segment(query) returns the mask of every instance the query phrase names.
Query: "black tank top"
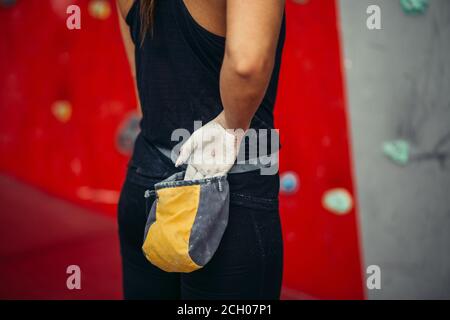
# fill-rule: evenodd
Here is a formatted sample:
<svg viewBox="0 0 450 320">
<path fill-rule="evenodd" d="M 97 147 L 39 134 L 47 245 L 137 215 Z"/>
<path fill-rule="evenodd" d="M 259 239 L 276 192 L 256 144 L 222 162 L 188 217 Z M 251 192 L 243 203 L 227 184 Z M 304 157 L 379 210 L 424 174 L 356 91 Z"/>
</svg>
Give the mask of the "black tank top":
<svg viewBox="0 0 450 320">
<path fill-rule="evenodd" d="M 176 129 L 183 128 L 192 133 L 194 129 L 194 121 L 201 121 L 204 125 L 218 115 L 222 110 L 219 86 L 219 77 L 225 49 L 225 38 L 210 32 L 197 23 L 190 14 L 183 0 L 156 0 L 155 16 L 152 32 L 148 32 L 141 47 L 140 30 L 140 1 L 136 0 L 127 15 L 126 22 L 130 26 L 131 36 L 135 45 L 136 76 L 143 117 L 140 124 L 141 131 L 136 140 L 133 154 L 130 164 L 138 167 L 141 172 L 149 176 L 164 178 L 176 170 L 172 162 L 159 152 L 156 147 L 171 149 L 180 141 L 171 141 L 172 132 Z M 274 128 L 273 111 L 276 97 L 282 50 L 285 37 L 285 18 L 283 22 L 276 54 L 274 70 L 266 94 L 251 123 L 251 128 L 260 129 L 270 129 Z"/>
</svg>

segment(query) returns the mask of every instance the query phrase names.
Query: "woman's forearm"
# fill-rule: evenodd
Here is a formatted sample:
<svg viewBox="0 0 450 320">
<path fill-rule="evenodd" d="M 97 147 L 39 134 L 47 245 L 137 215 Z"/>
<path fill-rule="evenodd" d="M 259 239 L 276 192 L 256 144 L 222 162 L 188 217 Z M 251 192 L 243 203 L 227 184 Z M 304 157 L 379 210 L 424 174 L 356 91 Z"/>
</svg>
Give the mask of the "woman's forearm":
<svg viewBox="0 0 450 320">
<path fill-rule="evenodd" d="M 260 58 L 245 61 L 244 59 L 227 54 L 225 56 L 220 77 L 220 88 L 222 103 L 224 108 L 223 119 L 227 128 L 247 130 L 251 121 L 265 94 L 272 72 L 274 63 L 272 57 Z"/>
<path fill-rule="evenodd" d="M 220 77 L 220 93 L 224 111 L 220 116 L 224 122 L 224 127 L 232 129 L 248 129 L 249 125 L 265 94 L 273 71 L 276 49 L 283 16 L 284 0 L 254 0 L 250 1 L 234 0 L 227 0 L 227 27 L 225 52 Z"/>
</svg>

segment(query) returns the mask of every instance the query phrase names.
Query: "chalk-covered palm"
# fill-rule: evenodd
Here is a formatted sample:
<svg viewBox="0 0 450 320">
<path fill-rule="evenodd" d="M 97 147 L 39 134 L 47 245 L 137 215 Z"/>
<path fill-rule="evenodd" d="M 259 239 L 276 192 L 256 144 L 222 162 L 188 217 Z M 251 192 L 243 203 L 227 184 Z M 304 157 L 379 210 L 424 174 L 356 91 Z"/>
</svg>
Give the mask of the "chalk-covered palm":
<svg viewBox="0 0 450 320">
<path fill-rule="evenodd" d="M 180 154 L 175 165 L 178 166 L 184 163 L 188 163 L 185 180 L 201 179 L 209 177 L 225 175 L 232 167 L 237 157 L 240 144 L 245 133 L 241 130 L 226 129 L 219 123 L 218 118 L 216 118 L 194 132 L 188 140 L 183 145 L 180 150 Z"/>
</svg>

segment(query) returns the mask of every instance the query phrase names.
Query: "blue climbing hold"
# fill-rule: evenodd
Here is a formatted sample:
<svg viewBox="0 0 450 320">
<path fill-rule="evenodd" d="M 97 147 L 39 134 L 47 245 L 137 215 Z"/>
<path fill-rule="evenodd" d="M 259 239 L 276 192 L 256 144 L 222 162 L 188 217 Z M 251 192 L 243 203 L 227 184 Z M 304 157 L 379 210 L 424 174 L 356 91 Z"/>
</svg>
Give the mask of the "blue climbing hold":
<svg viewBox="0 0 450 320">
<path fill-rule="evenodd" d="M 397 140 L 393 141 L 389 141 L 384 143 L 383 146 L 383 151 L 386 156 L 394 162 L 400 165 L 405 165 L 409 162 L 410 156 L 410 146 L 408 142 L 404 140 Z"/>
<path fill-rule="evenodd" d="M 423 14 L 426 10 L 428 8 L 429 2 L 428 0 L 400 0 L 401 5 L 405 13 L 410 14 Z"/>
<path fill-rule="evenodd" d="M 280 188 L 282 193 L 291 194 L 297 191 L 297 190 L 299 186 L 299 179 L 296 173 L 292 172 L 286 172 L 281 175 L 280 182 Z"/>
</svg>

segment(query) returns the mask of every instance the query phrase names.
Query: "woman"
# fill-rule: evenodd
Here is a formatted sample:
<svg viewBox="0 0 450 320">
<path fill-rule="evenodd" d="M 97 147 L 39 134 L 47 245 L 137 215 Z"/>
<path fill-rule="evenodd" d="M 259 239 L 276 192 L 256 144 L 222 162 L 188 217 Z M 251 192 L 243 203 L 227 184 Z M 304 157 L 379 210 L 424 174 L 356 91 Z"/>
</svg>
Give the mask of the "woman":
<svg viewBox="0 0 450 320">
<path fill-rule="evenodd" d="M 120 27 L 132 71 L 135 77 L 142 111 L 141 131 L 137 138 L 118 205 L 118 217 L 123 273 L 124 295 L 126 299 L 278 299 L 280 295 L 283 261 L 283 250 L 278 205 L 279 175 L 262 175 L 260 170 L 229 174 L 230 196 L 229 222 L 219 247 L 210 262 L 203 268 L 191 273 L 168 273 L 159 269 L 146 260 L 141 250 L 148 209 L 154 198 L 144 198 L 144 192 L 158 182 L 181 170 L 160 150 L 171 150 L 179 141 L 172 141 L 172 132 L 181 128 L 194 132 L 194 121 L 217 126 L 223 129 L 273 129 L 273 112 L 284 40 L 284 0 L 217 0 L 213 1 L 195 0 L 118 0 Z M 201 165 L 187 167 L 191 177 L 204 176 L 220 173 L 223 168 L 210 170 Z M 189 162 L 189 155 L 203 151 L 192 144 L 190 149 L 182 151 L 183 157 L 177 163 Z M 240 139 L 238 134 L 234 141 L 239 147 Z"/>
</svg>

